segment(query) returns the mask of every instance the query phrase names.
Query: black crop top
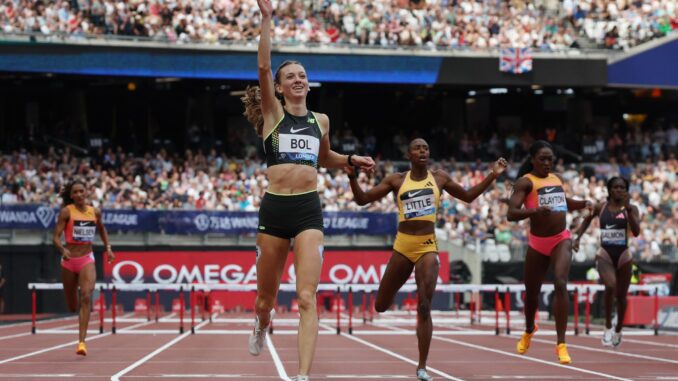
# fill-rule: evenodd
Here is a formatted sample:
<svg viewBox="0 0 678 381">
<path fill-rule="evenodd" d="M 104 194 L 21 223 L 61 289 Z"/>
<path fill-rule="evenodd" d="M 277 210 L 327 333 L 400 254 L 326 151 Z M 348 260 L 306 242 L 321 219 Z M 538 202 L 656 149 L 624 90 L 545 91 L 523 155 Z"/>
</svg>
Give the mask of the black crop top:
<svg viewBox="0 0 678 381">
<path fill-rule="evenodd" d="M 289 163 L 293 164 L 308 165 L 318 169 L 318 157 L 322 132 L 318 121 L 314 113 L 310 111 L 304 116 L 296 116 L 284 111 L 284 115 L 269 135 L 266 136 L 263 143 L 268 167 L 279 164 Z"/>
</svg>

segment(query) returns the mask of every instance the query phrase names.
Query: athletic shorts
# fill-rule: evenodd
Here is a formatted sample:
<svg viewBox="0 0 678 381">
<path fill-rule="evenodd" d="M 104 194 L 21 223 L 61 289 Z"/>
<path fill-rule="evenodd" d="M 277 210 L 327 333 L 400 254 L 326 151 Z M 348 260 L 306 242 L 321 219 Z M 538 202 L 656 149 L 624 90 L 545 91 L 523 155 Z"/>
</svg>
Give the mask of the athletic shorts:
<svg viewBox="0 0 678 381">
<path fill-rule="evenodd" d="M 628 248 L 622 250 L 608 249 L 601 247 L 596 255 L 596 259 L 605 261 L 611 264 L 614 268 L 619 269 L 624 265 L 632 260 L 632 256 Z"/>
<path fill-rule="evenodd" d="M 413 263 L 415 263 L 424 255 L 433 252 L 437 254 L 438 250 L 436 238 L 434 233 L 425 235 L 411 235 L 398 232 L 396 236 L 393 249 L 406 257 Z"/>
<path fill-rule="evenodd" d="M 94 256 L 92 252 L 89 253 L 80 257 L 71 258 L 67 260 L 62 257 L 61 262 L 61 266 L 65 269 L 77 274 L 88 264 L 96 262 Z"/>
<path fill-rule="evenodd" d="M 309 229 L 324 230 L 322 209 L 318 192 L 314 190 L 306 193 L 291 195 L 279 195 L 266 192 L 261 202 L 259 213 L 259 217 L 258 232 L 286 239 L 290 239 L 295 237 L 301 232 Z"/>
<path fill-rule="evenodd" d="M 528 245 L 533 249 L 541 254 L 546 256 L 550 256 L 553 250 L 557 245 L 563 241 L 571 239 L 571 235 L 570 231 L 566 229 L 559 233 L 555 235 L 547 237 L 540 237 L 529 233 L 528 238 Z"/>
</svg>

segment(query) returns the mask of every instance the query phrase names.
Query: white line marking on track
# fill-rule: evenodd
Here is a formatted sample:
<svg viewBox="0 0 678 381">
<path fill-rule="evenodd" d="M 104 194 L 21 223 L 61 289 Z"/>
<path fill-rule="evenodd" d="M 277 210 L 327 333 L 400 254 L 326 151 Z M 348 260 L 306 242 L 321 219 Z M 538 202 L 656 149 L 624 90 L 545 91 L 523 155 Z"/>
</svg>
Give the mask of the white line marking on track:
<svg viewBox="0 0 678 381">
<path fill-rule="evenodd" d="M 25 354 L 17 356 L 3 360 L 0 360 L 0 364 L 2 364 L 44 353 L 72 345 L 78 344 L 78 340 L 66 343 L 43 349 Z M 110 331 L 87 339 L 88 342 L 112 335 Z M 141 323 L 127 328 L 131 329 L 152 323 L 147 321 L 146 323 Z"/>
<path fill-rule="evenodd" d="M 143 364 L 147 361 L 170 347 L 180 341 L 191 335 L 191 331 L 187 329 L 187 331 L 155 350 L 136 362 L 112 376 L 110 381 L 119 381 L 121 377 Z M 196 330 L 209 323 L 209 321 L 204 321 L 195 327 Z M 151 322 L 147 322 L 146 324 Z"/>
<path fill-rule="evenodd" d="M 0 379 L 9 378 L 68 378 L 75 377 L 78 375 L 74 374 L 32 374 L 28 373 L 26 374 L 0 374 Z"/>
<path fill-rule="evenodd" d="M 29 357 L 69 346 L 78 344 L 78 340 L 70 342 L 43 349 L 25 354 L 17 356 L 3 360 L 0 360 L 0 365 L 3 364 L 14 361 L 19 360 L 23 358 Z M 88 341 L 93 341 L 112 334 L 109 332 L 89 338 Z"/>
<path fill-rule="evenodd" d="M 632 380 L 611 375 L 603 373 L 575 367 L 571 365 L 564 365 L 539 359 L 504 351 L 456 340 L 442 337 L 437 337 L 434 333 L 433 339 L 460 345 L 484 351 L 491 352 L 508 356 L 523 359 L 523 360 L 536 362 L 552 366 L 595 375 L 622 381 L 632 381 Z"/>
<path fill-rule="evenodd" d="M 663 362 L 674 364 L 678 364 L 678 361 L 669 359 L 661 358 L 654 356 L 648 356 L 630 353 L 625 352 L 621 352 L 618 350 L 611 350 L 596 348 L 568 343 L 567 346 L 571 348 L 574 348 L 586 350 L 594 352 L 604 353 L 622 356 L 637 358 L 654 361 Z M 531 340 L 538 342 L 552 344 L 552 341 L 548 341 L 539 339 L 533 339 Z"/>
<path fill-rule="evenodd" d="M 182 379 L 191 378 L 240 378 L 245 377 L 248 375 L 236 374 L 162 374 L 158 377 L 165 378 L 178 378 Z"/>
<path fill-rule="evenodd" d="M 656 342 L 648 341 L 633 339 L 629 339 L 625 337 L 623 340 L 625 342 L 635 343 L 639 344 L 643 344 L 653 346 L 657 346 L 673 348 L 678 348 L 678 345 L 673 344 Z M 600 338 L 595 338 L 598 339 Z"/>
<path fill-rule="evenodd" d="M 278 374 L 280 378 L 286 381 L 292 381 L 287 374 L 280 358 L 271 339 L 268 334 L 266 337 L 266 343 L 277 370 Z"/>
<path fill-rule="evenodd" d="M 362 374 L 358 375 L 326 375 L 325 378 L 344 379 L 384 379 L 388 380 L 395 379 L 412 379 L 412 375 L 367 375 Z"/>
<path fill-rule="evenodd" d="M 399 354 L 378 346 L 372 343 L 367 341 L 347 334 L 342 332 L 341 336 L 357 342 L 386 354 L 413 365 L 416 367 L 418 364 L 418 362 L 410 359 Z M 432 373 L 436 374 L 450 380 L 463 381 L 463 380 L 431 367 L 427 367 L 427 370 Z"/>
</svg>

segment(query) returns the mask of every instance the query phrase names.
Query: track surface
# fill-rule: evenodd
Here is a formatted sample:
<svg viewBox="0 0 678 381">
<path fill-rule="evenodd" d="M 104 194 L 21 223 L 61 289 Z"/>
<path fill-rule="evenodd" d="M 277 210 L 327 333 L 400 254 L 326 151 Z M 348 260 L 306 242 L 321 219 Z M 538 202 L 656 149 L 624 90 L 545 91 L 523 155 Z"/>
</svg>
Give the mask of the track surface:
<svg viewBox="0 0 678 381">
<path fill-rule="evenodd" d="M 75 356 L 77 320 L 73 317 L 43 321 L 38 324 L 38 334 L 30 335 L 30 324 L 0 325 L 0 380 L 52 380 L 56 378 L 74 378 L 84 380 L 181 380 L 205 379 L 288 380 L 297 373 L 296 330 L 297 316 L 293 314 L 278 314 L 266 349 L 259 358 L 247 354 L 247 338 L 252 326 L 252 314 L 225 314 L 213 316 L 213 322 L 196 320 L 195 334 L 191 335 L 189 319 L 184 322 L 186 332 L 180 336 L 178 317 L 174 314 L 166 315 L 157 323 L 132 314 L 118 316 L 117 334 L 111 334 L 108 315 L 105 334 L 98 334 L 98 318 L 95 312 L 92 316 L 88 341 L 89 356 Z M 617 350 L 600 345 L 600 327 L 592 327 L 592 335 L 573 336 L 571 327 L 567 338 L 573 364 L 564 366 L 557 363 L 555 353 L 555 335 L 553 323 L 542 320 L 528 355 L 522 356 L 515 354 L 515 346 L 522 328 L 519 315 L 512 315 L 511 335 L 506 335 L 502 321 L 502 334 L 495 337 L 493 315 L 483 316 L 482 324 L 470 325 L 468 316 L 434 315 L 436 323 L 428 364 L 429 373 L 437 380 L 678 380 L 678 336 L 667 334 L 652 336 L 646 332 L 625 330 L 623 345 Z M 418 356 L 414 326 L 415 314 L 384 314 L 372 323 L 355 318 L 352 336 L 347 333 L 347 316 L 342 315 L 342 335 L 336 335 L 336 317 L 328 313 L 323 315 L 312 376 L 312 380 L 413 380 Z"/>
</svg>

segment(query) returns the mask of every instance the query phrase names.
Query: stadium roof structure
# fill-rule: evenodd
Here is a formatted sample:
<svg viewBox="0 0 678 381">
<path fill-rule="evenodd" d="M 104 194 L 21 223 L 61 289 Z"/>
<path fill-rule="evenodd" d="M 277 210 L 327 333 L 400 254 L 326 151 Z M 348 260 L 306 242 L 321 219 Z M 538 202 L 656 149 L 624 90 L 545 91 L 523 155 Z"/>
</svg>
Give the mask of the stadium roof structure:
<svg viewBox="0 0 678 381">
<path fill-rule="evenodd" d="M 621 87 L 650 87 L 678 89 L 678 32 L 669 36 L 649 42 L 632 49 L 626 54 L 610 58 L 608 70 L 608 81 L 610 86 Z"/>
</svg>

